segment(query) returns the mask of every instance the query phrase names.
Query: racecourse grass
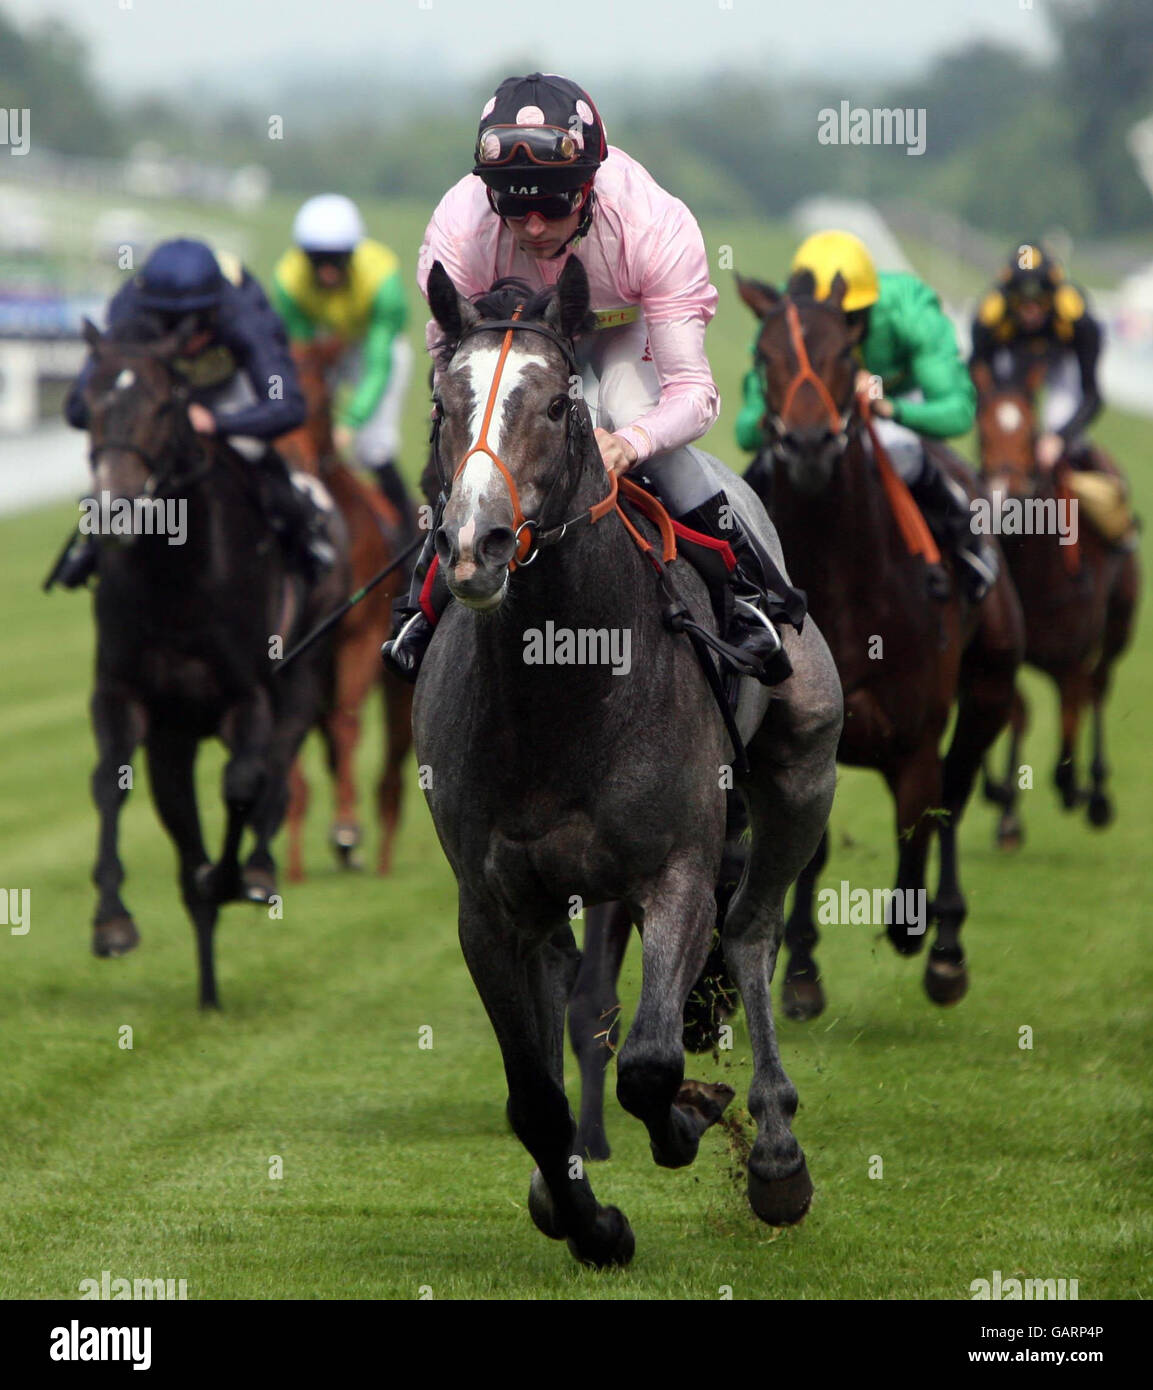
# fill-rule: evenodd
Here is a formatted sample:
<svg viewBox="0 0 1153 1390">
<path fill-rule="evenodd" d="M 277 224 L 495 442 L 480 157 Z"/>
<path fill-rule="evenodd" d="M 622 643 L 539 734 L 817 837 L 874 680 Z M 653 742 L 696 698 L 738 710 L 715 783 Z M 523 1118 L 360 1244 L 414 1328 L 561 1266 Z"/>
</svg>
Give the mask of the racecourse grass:
<svg viewBox="0 0 1153 1390">
<path fill-rule="evenodd" d="M 972 991 L 956 1009 L 940 1011 L 921 992 L 922 961 L 901 961 L 871 927 L 826 927 L 820 952 L 830 1008 L 807 1026 L 780 1020 L 783 1060 L 802 1097 L 796 1124 L 817 1187 L 812 1212 L 800 1227 L 777 1233 L 757 1223 L 745 1202 L 740 1162 L 751 1057 L 742 1019 L 731 1052 L 689 1061 L 689 1074 L 730 1081 L 739 1091 L 729 1125 L 706 1134 L 695 1166 L 672 1173 L 653 1166 L 642 1127 L 609 1100 L 612 1160 L 591 1170 L 600 1200 L 621 1205 L 637 1232 L 637 1258 L 627 1271 L 595 1275 L 533 1229 L 525 1207 L 531 1163 L 506 1126 L 499 1052 L 455 943 L 455 887 L 413 778 L 393 877 L 337 874 L 325 845 L 327 799 L 315 746 L 308 755 L 316 797 L 308 835 L 309 882 L 286 889 L 283 921 L 239 904 L 223 911 L 218 939 L 223 1013 L 202 1016 L 195 1006 L 192 934 L 176 894 L 173 852 L 149 805 L 142 757 L 123 820 L 122 851 L 143 945 L 124 960 L 98 961 L 89 952 L 95 819 L 87 787 L 94 753 L 86 713 L 93 641 L 85 596 L 39 593 L 38 580 L 76 513 L 63 506 L 0 522 L 4 604 L 0 724 L 0 886 L 32 889 L 31 931 L 22 937 L 0 930 L 0 1296 L 74 1298 L 85 1277 L 186 1278 L 190 1298 L 442 1298 L 702 1298 L 966 1298 L 976 1277 L 1078 1278 L 1082 1298 L 1146 1296 L 1150 1221 L 1149 723 L 1153 673 L 1149 616 L 1120 670 L 1109 721 L 1118 821 L 1103 834 L 1059 810 L 1049 781 L 1056 748 L 1052 693 L 1029 675 L 1035 721 L 1025 749 L 1037 786 L 1022 798 L 1028 841 L 1015 858 L 992 848 L 993 811 L 974 801 L 962 833 Z M 872 774 L 842 773 L 825 884 L 888 885 L 894 857 L 889 797 Z M 1130 468 L 1145 515 L 1153 516 L 1146 423 L 1109 415 L 1097 434 Z M 199 780 L 210 845 L 220 840 L 220 752 L 203 752 Z M 743 363 L 746 329 L 731 306 L 713 357 L 730 384 Z M 361 772 L 378 766 L 377 720 L 370 718 Z M 626 1015 L 636 997 L 639 952 L 625 962 Z M 117 1045 L 125 1024 L 134 1030 L 131 1051 Z M 1021 1027 L 1032 1028 L 1033 1049 L 1018 1047 Z"/>
</svg>

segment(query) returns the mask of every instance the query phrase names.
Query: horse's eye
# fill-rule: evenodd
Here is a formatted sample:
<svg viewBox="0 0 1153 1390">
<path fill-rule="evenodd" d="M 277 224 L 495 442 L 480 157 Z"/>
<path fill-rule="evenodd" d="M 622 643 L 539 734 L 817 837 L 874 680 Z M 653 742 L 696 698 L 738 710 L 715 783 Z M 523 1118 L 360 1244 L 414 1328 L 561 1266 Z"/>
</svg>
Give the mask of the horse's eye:
<svg viewBox="0 0 1153 1390">
<path fill-rule="evenodd" d="M 568 404 L 568 397 L 564 395 L 558 395 L 552 399 L 547 408 L 547 412 L 549 419 L 555 422 L 560 420 L 564 414 Z"/>
</svg>

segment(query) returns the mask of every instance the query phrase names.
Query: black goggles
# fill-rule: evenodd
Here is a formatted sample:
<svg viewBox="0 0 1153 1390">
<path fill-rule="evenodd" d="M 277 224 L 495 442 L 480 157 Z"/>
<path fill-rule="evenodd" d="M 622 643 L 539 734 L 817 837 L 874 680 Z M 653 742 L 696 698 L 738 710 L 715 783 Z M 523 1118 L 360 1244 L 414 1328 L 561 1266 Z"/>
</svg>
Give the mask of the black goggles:
<svg viewBox="0 0 1153 1390">
<path fill-rule="evenodd" d="M 1052 301 L 1052 287 L 1039 279 L 1029 278 L 1009 286 L 1006 296 L 1012 306 L 1018 307 L 1029 303 L 1044 308 Z"/>
<path fill-rule="evenodd" d="M 571 215 L 580 204 L 583 190 L 579 188 L 570 192 L 547 196 L 528 197 L 494 191 L 492 195 L 495 208 L 500 217 L 517 220 L 526 218 L 534 212 L 546 220 L 561 220 Z"/>
<path fill-rule="evenodd" d="M 161 310 L 154 313 L 155 326 L 160 336 L 164 336 L 187 323 L 187 335 L 191 337 L 198 333 L 215 330 L 218 314 L 214 308 L 194 310 Z"/>
<path fill-rule="evenodd" d="M 478 170 L 511 163 L 520 155 L 530 163 L 540 165 L 572 165 L 583 155 L 582 145 L 569 130 L 556 126 L 492 125 L 479 132 L 475 153 L 475 159 Z"/>
<path fill-rule="evenodd" d="M 342 271 L 348 268 L 352 253 L 348 251 L 310 251 L 305 253 L 313 269 L 317 270 L 325 266 L 331 266 Z"/>
</svg>

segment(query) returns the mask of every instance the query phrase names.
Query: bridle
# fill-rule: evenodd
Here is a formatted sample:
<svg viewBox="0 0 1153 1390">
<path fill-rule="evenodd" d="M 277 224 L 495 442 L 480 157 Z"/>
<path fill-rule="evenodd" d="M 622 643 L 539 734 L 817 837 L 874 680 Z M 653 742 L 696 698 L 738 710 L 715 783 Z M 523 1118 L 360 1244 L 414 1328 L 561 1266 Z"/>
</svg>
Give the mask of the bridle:
<svg viewBox="0 0 1153 1390">
<path fill-rule="evenodd" d="M 801 387 L 807 383 L 814 387 L 826 413 L 831 432 L 839 452 L 845 448 L 853 415 L 853 401 L 843 410 L 840 409 L 822 378 L 815 372 L 808 353 L 797 307 L 791 298 L 784 300 L 786 321 L 794 354 L 798 363 L 798 369 L 787 385 L 780 412 L 771 415 L 769 421 L 774 437 L 774 453 L 780 453 L 789 430 L 786 418 Z M 758 348 L 756 355 L 759 369 L 764 380 L 766 360 Z"/>
<path fill-rule="evenodd" d="M 200 481 L 212 470 L 214 462 L 210 443 L 194 431 L 183 433 L 178 424 L 174 432 L 174 441 L 180 445 L 191 441 L 199 447 L 202 456 L 200 465 L 189 472 L 177 472 L 171 464 L 165 469 L 161 458 L 128 439 L 107 439 L 89 448 L 89 465 L 94 471 L 103 452 L 114 451 L 134 454 L 144 465 L 149 474 L 143 489 L 145 495 L 153 498 L 164 496 L 175 486 L 189 487 Z M 158 413 L 162 415 L 178 410 L 185 402 L 175 393 L 177 385 L 171 367 L 157 358 L 152 358 L 163 365 L 173 380 L 174 392 L 168 399 L 159 402 Z M 156 397 L 143 387 L 145 395 L 154 401 Z"/>
<path fill-rule="evenodd" d="M 580 397 L 570 398 L 567 413 L 563 467 L 558 468 L 540 506 L 538 518 L 527 518 L 524 513 L 515 480 L 504 462 L 488 443 L 487 437 L 502 375 L 515 332 L 533 332 L 547 338 L 562 354 L 572 374 L 579 377 L 580 371 L 571 344 L 547 325 L 519 319 L 524 304 L 518 304 L 510 318 L 482 321 L 465 330 L 456 341 L 454 354 L 465 339 L 479 333 L 506 330 L 491 384 L 477 439 L 465 453 L 450 480 L 446 479 L 439 448 L 439 432 L 443 417 L 439 404 L 435 408 L 432 436 L 433 453 L 443 492 L 446 496 L 470 459 L 477 454 L 483 454 L 494 464 L 504 480 L 513 509 L 515 552 L 508 565 L 510 571 L 533 564 L 542 546 L 558 543 L 573 528 L 583 523 L 594 524 L 616 508 L 619 484 L 615 474 L 610 475 L 610 493 L 600 502 L 555 526 L 545 527 L 542 522 L 557 487 L 588 442 L 588 419 Z"/>
</svg>

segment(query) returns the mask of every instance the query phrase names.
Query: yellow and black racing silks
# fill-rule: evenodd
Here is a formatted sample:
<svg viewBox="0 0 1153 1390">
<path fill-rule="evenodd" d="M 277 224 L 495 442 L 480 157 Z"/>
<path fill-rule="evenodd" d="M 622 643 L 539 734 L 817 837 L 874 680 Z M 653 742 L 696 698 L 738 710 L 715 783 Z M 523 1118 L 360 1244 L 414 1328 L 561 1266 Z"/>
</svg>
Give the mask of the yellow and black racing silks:
<svg viewBox="0 0 1153 1390">
<path fill-rule="evenodd" d="M 984 363 L 997 375 L 997 357 L 1004 348 L 1011 354 L 1013 377 L 1022 381 L 1031 366 L 1042 360 L 1049 368 L 1068 352 L 1075 356 L 1080 372 L 1081 400 L 1073 416 L 1057 433 L 1072 445 L 1099 413 L 1103 404 L 1097 381 L 1097 366 L 1102 343 L 1101 326 L 1089 311 L 1084 293 L 1063 279 L 1054 284 L 1045 301 L 1049 311 L 1040 329 L 1026 333 L 1014 312 L 1012 297 L 1004 288 L 992 289 L 981 301 L 972 326 L 972 350 L 970 364 Z"/>
<path fill-rule="evenodd" d="M 297 247 L 284 253 L 273 273 L 273 299 L 293 342 L 310 341 L 319 333 L 336 335 L 349 344 L 361 346 L 361 376 L 349 400 L 337 406 L 336 421 L 357 430 L 369 421 L 388 387 L 393 339 L 407 326 L 407 307 L 398 258 L 388 247 L 367 237 L 358 244 L 350 259 L 345 284 L 330 290 L 318 285 L 307 255 Z"/>
</svg>

